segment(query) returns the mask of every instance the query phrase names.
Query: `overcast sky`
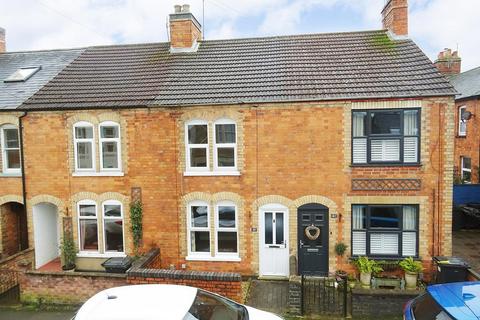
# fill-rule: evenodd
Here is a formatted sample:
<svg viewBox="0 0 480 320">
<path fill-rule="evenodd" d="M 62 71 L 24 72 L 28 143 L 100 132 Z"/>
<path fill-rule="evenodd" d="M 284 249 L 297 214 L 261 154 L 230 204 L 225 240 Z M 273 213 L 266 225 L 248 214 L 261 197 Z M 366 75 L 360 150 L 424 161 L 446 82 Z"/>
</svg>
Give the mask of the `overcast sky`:
<svg viewBox="0 0 480 320">
<path fill-rule="evenodd" d="M 0 26 L 7 30 L 7 51 L 39 49 L 66 48 L 105 44 L 150 42 L 167 41 L 166 23 L 168 14 L 173 12 L 173 4 L 189 3 L 197 19 L 202 22 L 202 0 L 0 0 Z M 223 0 L 205 0 L 205 27 L 207 39 L 215 39 L 308 33 L 367 30 L 382 28 L 380 13 L 385 0 L 243 0 L 239 1 Z M 434 60 L 439 51 L 447 46 L 455 50 L 458 46 L 463 62 L 464 71 L 480 65 L 480 25 L 479 20 L 480 0 L 410 0 L 410 37 Z"/>
</svg>

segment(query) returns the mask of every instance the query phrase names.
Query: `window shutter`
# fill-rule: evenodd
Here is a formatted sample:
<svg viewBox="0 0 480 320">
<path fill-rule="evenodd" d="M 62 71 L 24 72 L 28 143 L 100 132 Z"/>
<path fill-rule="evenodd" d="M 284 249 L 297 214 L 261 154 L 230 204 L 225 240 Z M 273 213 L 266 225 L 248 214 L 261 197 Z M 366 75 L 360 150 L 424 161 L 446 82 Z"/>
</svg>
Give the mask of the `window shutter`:
<svg viewBox="0 0 480 320">
<path fill-rule="evenodd" d="M 370 254 L 387 255 L 398 255 L 398 234 L 388 234 L 376 233 L 370 235 Z"/>
<path fill-rule="evenodd" d="M 389 161 L 400 161 L 400 141 L 397 139 L 393 140 L 371 140 L 371 161 L 382 161 L 384 162 Z"/>
<path fill-rule="evenodd" d="M 366 138 L 363 138 L 359 139 L 354 139 L 353 142 L 353 163 L 366 163 L 367 161 L 367 142 Z"/>
<path fill-rule="evenodd" d="M 352 233 L 352 254 L 355 255 L 366 255 L 366 232 L 359 232 L 357 231 Z"/>
<path fill-rule="evenodd" d="M 402 238 L 402 255 L 405 256 L 416 256 L 416 233 L 414 232 L 404 232 Z"/>
<path fill-rule="evenodd" d="M 418 154 L 417 156 L 418 150 L 418 138 L 416 137 L 407 137 L 405 138 L 404 139 L 404 162 L 407 163 L 413 163 L 418 161 Z"/>
</svg>

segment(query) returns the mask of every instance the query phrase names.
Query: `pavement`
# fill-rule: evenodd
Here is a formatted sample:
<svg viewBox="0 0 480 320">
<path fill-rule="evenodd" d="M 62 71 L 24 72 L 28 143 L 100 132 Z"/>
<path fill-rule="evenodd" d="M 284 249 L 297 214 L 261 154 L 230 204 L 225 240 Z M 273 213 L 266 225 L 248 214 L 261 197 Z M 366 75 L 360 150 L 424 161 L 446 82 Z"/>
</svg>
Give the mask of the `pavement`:
<svg viewBox="0 0 480 320">
<path fill-rule="evenodd" d="M 288 310 L 288 288 L 289 284 L 288 281 L 271 281 L 253 280 L 251 284 L 249 295 L 246 305 L 262 310 L 276 313 L 277 314 L 285 314 Z"/>
<path fill-rule="evenodd" d="M 0 319 L 3 320 L 70 320 L 74 316 L 75 312 L 73 311 L 44 311 L 32 310 L 16 308 L 0 308 Z"/>
<path fill-rule="evenodd" d="M 452 240 L 453 252 L 453 256 L 461 257 L 469 263 L 471 268 L 478 273 L 480 272 L 480 230 L 473 230 L 466 230 L 454 231 Z"/>
</svg>

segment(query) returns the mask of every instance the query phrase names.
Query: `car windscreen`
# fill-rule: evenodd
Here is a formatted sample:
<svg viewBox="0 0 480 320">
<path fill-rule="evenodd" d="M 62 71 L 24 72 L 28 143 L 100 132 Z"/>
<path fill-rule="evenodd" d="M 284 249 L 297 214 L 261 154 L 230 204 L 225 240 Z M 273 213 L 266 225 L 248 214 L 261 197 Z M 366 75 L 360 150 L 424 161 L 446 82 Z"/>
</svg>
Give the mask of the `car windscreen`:
<svg viewBox="0 0 480 320">
<path fill-rule="evenodd" d="M 442 309 L 429 293 L 426 293 L 415 300 L 412 306 L 412 309 L 415 320 L 453 320 L 453 318 L 448 315 L 445 310 Z"/>
<path fill-rule="evenodd" d="M 248 313 L 245 307 L 232 301 L 210 293 L 200 290 L 199 289 L 190 309 L 185 316 L 183 320 L 248 320 Z"/>
</svg>

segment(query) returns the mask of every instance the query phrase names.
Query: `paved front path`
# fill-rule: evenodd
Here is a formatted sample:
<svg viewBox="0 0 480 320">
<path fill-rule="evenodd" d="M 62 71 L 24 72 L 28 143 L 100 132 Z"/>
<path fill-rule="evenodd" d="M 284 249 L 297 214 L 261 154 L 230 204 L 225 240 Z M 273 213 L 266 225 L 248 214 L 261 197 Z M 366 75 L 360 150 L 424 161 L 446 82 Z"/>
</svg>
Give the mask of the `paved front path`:
<svg viewBox="0 0 480 320">
<path fill-rule="evenodd" d="M 73 317 L 74 313 L 73 311 L 34 311 L 22 309 L 0 308 L 0 319 L 3 320 L 69 320 Z"/>
<path fill-rule="evenodd" d="M 453 256 L 457 256 L 462 258 L 468 262 L 473 270 L 480 273 L 480 230 L 462 230 L 460 231 L 454 231 L 453 234 L 452 245 L 453 243 Z"/>
<path fill-rule="evenodd" d="M 253 280 L 251 285 L 248 299 L 246 304 L 261 310 L 272 312 L 280 315 L 286 313 L 288 310 L 288 281 L 273 281 Z"/>
</svg>

